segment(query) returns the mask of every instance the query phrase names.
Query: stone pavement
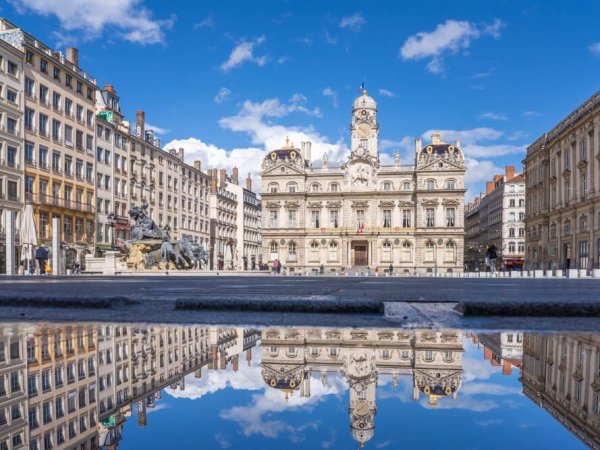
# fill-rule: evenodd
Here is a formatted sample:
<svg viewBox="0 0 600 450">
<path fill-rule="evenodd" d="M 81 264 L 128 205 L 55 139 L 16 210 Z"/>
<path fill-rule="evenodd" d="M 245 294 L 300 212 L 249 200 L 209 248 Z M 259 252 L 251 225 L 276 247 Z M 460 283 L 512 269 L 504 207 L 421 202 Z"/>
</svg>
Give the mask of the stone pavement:
<svg viewBox="0 0 600 450">
<path fill-rule="evenodd" d="M 597 327 L 600 316 L 600 282 L 595 280 L 564 279 L 560 280 L 528 279 L 368 278 L 314 277 L 247 277 L 223 276 L 205 277 L 160 276 L 148 277 L 6 277 L 0 278 L 0 320 L 95 320 L 156 321 L 271 324 L 324 322 L 358 326 L 372 325 L 383 320 L 401 321 L 408 326 L 465 326 L 465 318 L 453 309 L 461 302 L 465 311 L 471 309 L 472 321 L 488 327 L 494 324 L 503 327 L 517 322 L 509 316 L 525 316 L 529 313 L 536 316 L 584 316 L 596 318 L 571 320 L 569 325 Z M 547 318 L 533 319 L 543 328 L 550 325 Z M 487 315 L 504 316 L 502 320 L 498 317 L 482 318 Z M 532 323 L 532 319 L 522 319 L 523 324 Z M 562 328 L 567 324 L 555 320 Z"/>
</svg>

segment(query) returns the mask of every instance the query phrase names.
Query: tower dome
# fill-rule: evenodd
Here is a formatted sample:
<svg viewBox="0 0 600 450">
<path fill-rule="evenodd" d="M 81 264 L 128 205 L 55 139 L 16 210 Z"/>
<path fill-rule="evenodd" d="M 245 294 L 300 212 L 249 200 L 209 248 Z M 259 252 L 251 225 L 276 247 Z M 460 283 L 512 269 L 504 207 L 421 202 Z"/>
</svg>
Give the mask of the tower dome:
<svg viewBox="0 0 600 450">
<path fill-rule="evenodd" d="M 353 110 L 362 109 L 370 109 L 377 110 L 377 104 L 375 100 L 367 94 L 367 90 L 364 90 L 362 95 L 356 98 L 353 104 Z"/>
</svg>

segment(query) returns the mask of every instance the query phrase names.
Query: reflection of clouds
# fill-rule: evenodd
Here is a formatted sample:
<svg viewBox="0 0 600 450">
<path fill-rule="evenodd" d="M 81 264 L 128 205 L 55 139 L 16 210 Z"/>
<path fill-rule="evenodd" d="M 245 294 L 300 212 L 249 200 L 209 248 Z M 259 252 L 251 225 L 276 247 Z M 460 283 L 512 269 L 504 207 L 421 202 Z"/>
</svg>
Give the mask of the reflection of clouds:
<svg viewBox="0 0 600 450">
<path fill-rule="evenodd" d="M 292 442 L 301 442 L 304 438 L 304 431 L 308 429 L 318 429 L 319 422 L 312 422 L 293 426 L 279 420 L 270 420 L 266 418 L 273 414 L 298 410 L 310 411 L 318 403 L 330 395 L 340 396 L 347 388 L 345 381 L 341 376 L 329 377 L 327 385 L 323 386 L 318 378 L 311 377 L 311 397 L 300 397 L 299 392 L 295 391 L 286 401 L 284 393 L 271 388 L 265 389 L 263 393 L 253 395 L 251 404 L 247 406 L 236 406 L 220 412 L 221 418 L 237 422 L 241 427 L 245 436 L 257 434 L 270 438 L 276 438 L 284 432 Z"/>
<path fill-rule="evenodd" d="M 521 391 L 519 387 L 506 386 L 494 383 L 472 383 L 463 385 L 460 391 L 462 395 L 492 395 L 496 396 L 515 395 L 521 395 Z"/>
<path fill-rule="evenodd" d="M 494 425 L 499 425 L 503 423 L 504 421 L 500 419 L 487 419 L 489 420 L 484 420 L 476 422 L 477 425 L 482 427 L 486 427 Z"/>
<path fill-rule="evenodd" d="M 215 435 L 215 439 L 217 443 L 222 449 L 226 449 L 230 447 L 231 447 L 232 443 L 230 441 L 227 437 L 220 433 L 216 434 L 218 435 Z"/>
<path fill-rule="evenodd" d="M 468 382 L 476 380 L 487 380 L 493 375 L 498 372 L 497 368 L 491 365 L 489 361 L 484 360 L 481 352 L 477 351 L 478 352 L 465 352 L 463 360 L 463 368 L 464 372 L 462 378 L 463 382 Z M 469 341 L 465 340 L 465 346 L 473 345 Z"/>
<path fill-rule="evenodd" d="M 147 413 L 148 414 L 162 410 L 167 409 L 169 409 L 171 406 L 169 404 L 163 403 L 159 403 L 154 406 L 154 407 L 145 409 Z"/>
<path fill-rule="evenodd" d="M 391 445 L 393 441 L 387 440 L 376 444 L 375 447 L 375 448 L 379 449 L 381 448 L 385 448 Z"/>
<path fill-rule="evenodd" d="M 185 377 L 185 391 L 167 389 L 166 392 L 173 397 L 180 398 L 197 399 L 207 394 L 211 394 L 223 389 L 230 388 L 236 390 L 259 390 L 264 388 L 264 382 L 261 375 L 261 369 L 259 365 L 260 357 L 259 352 L 254 351 L 252 357 L 251 366 L 247 365 L 242 352 L 239 356 L 240 360 L 238 373 L 232 370 L 230 365 L 227 370 L 208 370 L 206 366 L 202 368 L 202 378 L 196 379 L 192 373 Z"/>
</svg>

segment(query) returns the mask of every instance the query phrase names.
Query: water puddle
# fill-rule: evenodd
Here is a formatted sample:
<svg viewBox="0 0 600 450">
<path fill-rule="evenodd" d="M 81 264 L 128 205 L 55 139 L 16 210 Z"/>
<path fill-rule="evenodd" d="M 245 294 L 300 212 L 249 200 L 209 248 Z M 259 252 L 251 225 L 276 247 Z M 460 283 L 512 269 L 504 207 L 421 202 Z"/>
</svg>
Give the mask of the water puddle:
<svg viewBox="0 0 600 450">
<path fill-rule="evenodd" d="M 518 448 L 569 449 L 600 448 L 600 335 L 590 333 L 482 332 L 451 329 L 284 327 L 251 328 L 192 325 L 70 324 L 21 323 L 0 325 L 0 448 L 63 449 L 213 448 L 217 449 L 320 448 L 502 449 L 509 445 Z"/>
</svg>

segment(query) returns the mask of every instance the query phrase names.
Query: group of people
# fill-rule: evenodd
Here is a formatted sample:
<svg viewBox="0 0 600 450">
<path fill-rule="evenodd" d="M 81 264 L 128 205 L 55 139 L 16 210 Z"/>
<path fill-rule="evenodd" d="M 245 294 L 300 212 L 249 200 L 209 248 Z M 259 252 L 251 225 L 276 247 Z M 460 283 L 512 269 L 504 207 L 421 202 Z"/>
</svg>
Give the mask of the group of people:
<svg viewBox="0 0 600 450">
<path fill-rule="evenodd" d="M 280 274 L 282 269 L 282 265 L 280 261 L 277 259 L 275 259 L 272 269 L 273 274 Z"/>
</svg>

